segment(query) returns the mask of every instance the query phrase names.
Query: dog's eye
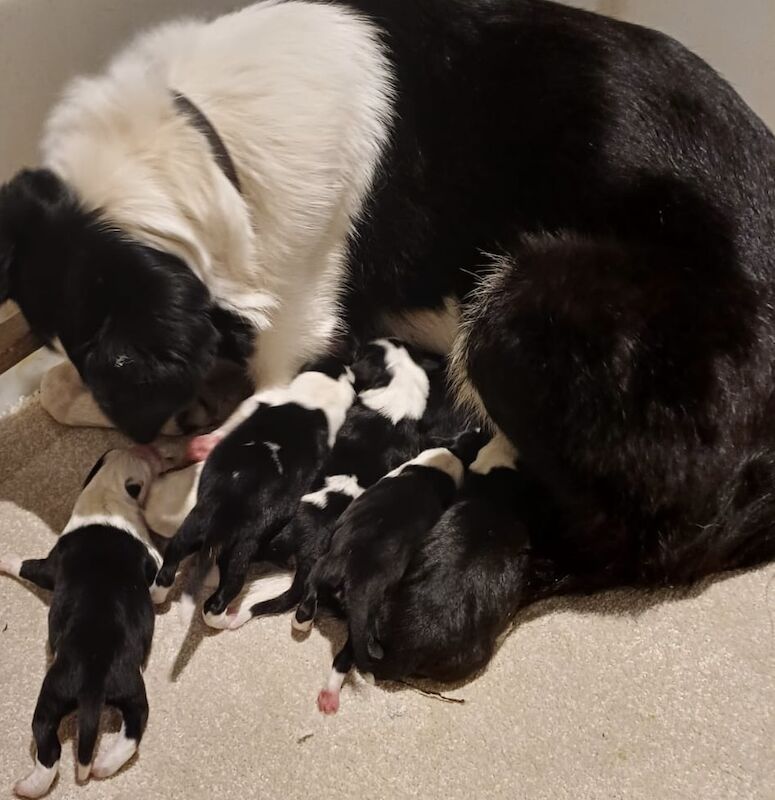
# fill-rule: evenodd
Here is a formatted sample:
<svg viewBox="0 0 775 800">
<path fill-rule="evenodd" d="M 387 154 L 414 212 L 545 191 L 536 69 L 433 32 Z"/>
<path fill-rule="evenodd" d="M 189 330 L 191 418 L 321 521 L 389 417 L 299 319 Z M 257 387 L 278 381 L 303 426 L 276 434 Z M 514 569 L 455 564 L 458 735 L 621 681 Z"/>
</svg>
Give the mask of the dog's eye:
<svg viewBox="0 0 775 800">
<path fill-rule="evenodd" d="M 142 483 L 138 483 L 132 479 L 128 479 L 125 484 L 125 488 L 128 494 L 135 500 L 139 497 L 143 487 Z"/>
</svg>

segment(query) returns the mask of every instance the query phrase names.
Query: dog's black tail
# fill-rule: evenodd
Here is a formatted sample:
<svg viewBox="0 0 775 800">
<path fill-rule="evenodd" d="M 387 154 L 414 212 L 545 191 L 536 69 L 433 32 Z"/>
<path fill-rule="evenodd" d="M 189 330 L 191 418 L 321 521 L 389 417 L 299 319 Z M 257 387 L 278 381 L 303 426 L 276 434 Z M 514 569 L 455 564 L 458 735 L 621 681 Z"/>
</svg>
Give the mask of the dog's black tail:
<svg viewBox="0 0 775 800">
<path fill-rule="evenodd" d="M 301 602 L 304 592 L 308 572 L 297 569 L 291 586 L 281 594 L 276 597 L 259 602 L 253 605 L 250 610 L 251 616 L 255 618 L 260 616 L 281 614 L 290 611 Z"/>
</svg>

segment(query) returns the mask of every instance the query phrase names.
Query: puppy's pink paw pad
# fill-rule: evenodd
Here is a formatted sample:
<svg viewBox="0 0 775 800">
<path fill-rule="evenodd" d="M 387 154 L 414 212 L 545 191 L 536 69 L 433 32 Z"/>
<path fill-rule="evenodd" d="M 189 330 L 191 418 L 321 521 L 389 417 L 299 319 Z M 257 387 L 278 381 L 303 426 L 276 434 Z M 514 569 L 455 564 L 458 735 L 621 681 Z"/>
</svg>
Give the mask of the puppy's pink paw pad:
<svg viewBox="0 0 775 800">
<path fill-rule="evenodd" d="M 189 460 L 196 463 L 205 461 L 210 454 L 222 439 L 219 434 L 211 433 L 193 438 L 189 443 L 186 451 L 186 455 Z"/>
<path fill-rule="evenodd" d="M 320 691 L 317 700 L 318 709 L 322 713 L 328 715 L 332 715 L 337 713 L 339 709 L 340 697 L 339 693 L 325 689 Z"/>
</svg>

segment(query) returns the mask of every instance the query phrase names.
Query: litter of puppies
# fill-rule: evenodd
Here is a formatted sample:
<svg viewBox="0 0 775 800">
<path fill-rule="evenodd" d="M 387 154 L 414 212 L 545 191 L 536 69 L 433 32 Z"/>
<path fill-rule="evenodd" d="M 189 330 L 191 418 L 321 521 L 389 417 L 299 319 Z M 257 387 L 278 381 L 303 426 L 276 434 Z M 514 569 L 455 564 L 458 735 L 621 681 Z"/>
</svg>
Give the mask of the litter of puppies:
<svg viewBox="0 0 775 800">
<path fill-rule="evenodd" d="M 14 786 L 18 796 L 39 797 L 49 791 L 57 775 L 61 747 L 56 732 L 64 715 L 78 710 L 78 779 L 111 776 L 133 757 L 140 743 L 149 714 L 142 674 L 154 628 L 153 603 L 165 602 L 183 560 L 196 554 L 202 576 L 210 566 L 216 590 L 204 601 L 203 618 L 210 627 L 233 630 L 262 615 L 294 611 L 293 627 L 308 631 L 321 609 L 344 619 L 349 635 L 316 702 L 321 713 L 336 714 L 345 676 L 355 666 L 366 678 L 389 679 L 416 690 L 406 678 L 460 679 L 484 666 L 523 598 L 528 536 L 511 496 L 519 477 L 514 449 L 503 439 L 469 427 L 448 399 L 444 358 L 423 353 L 392 338 L 368 343 L 351 365 L 332 357 L 310 364 L 288 387 L 259 393 L 243 402 L 232 420 L 188 448 L 208 454 L 204 462 L 165 472 L 162 457 L 151 447 L 109 451 L 92 469 L 62 535 L 46 559 L 1 558 L 0 571 L 54 592 L 50 614 L 50 645 L 55 658 L 45 679 L 33 721 L 37 760 L 33 771 Z M 292 584 L 275 597 L 237 601 L 253 561 L 295 570 Z M 115 706 L 124 716 L 119 740 L 93 757 L 102 705 Z M 148 530 L 169 539 L 162 559 Z M 437 699 L 460 702 L 430 690 L 416 689 Z"/>
</svg>

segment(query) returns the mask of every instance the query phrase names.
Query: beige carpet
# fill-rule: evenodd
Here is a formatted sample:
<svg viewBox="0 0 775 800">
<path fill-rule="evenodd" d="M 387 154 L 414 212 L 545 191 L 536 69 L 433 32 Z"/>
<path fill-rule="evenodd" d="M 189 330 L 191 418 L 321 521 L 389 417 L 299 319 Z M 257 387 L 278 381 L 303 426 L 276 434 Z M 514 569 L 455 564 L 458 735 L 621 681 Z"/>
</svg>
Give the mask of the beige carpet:
<svg viewBox="0 0 775 800">
<path fill-rule="evenodd" d="M 197 619 L 188 638 L 173 608 L 159 616 L 152 658 L 146 676 L 152 713 L 139 757 L 113 779 L 78 788 L 74 784 L 72 723 L 65 723 L 62 774 L 50 796 L 88 800 L 294 799 L 435 798 L 470 800 L 497 798 L 692 800 L 775 799 L 775 567 L 710 583 L 688 594 L 618 592 L 589 600 L 553 602 L 526 611 L 485 675 L 448 693 L 463 704 L 447 703 L 398 686 L 373 687 L 359 680 L 346 684 L 338 717 L 321 718 L 313 702 L 329 667 L 333 645 L 317 630 L 304 642 L 292 639 L 288 617 L 255 622 L 235 633 L 207 634 Z M 114 433 L 60 428 L 33 401 L 13 416 L 0 420 L 0 539 L 2 549 L 26 556 L 44 556 L 65 521 L 84 475 L 98 455 L 119 438 Z M 0 796 L 10 796 L 10 785 L 31 767 L 31 717 L 45 667 L 46 607 L 44 599 L 11 579 L 1 578 L 0 593 Z"/>
</svg>

